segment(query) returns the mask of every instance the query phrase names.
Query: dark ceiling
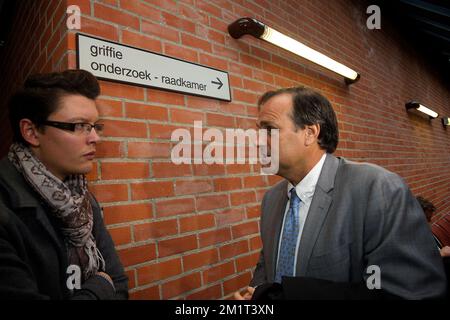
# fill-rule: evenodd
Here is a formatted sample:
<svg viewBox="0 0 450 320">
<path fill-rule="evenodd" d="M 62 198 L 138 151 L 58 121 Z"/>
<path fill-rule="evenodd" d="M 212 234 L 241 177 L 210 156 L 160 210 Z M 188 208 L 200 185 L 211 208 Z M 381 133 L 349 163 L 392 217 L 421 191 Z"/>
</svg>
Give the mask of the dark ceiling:
<svg viewBox="0 0 450 320">
<path fill-rule="evenodd" d="M 405 34 L 407 40 L 411 42 L 417 50 L 423 53 L 429 60 L 433 64 L 439 67 L 448 80 L 450 77 L 450 0 L 387 0 L 380 3 L 381 14 L 383 20 L 383 12 L 387 12 L 388 18 L 395 23 L 398 28 Z"/>
</svg>

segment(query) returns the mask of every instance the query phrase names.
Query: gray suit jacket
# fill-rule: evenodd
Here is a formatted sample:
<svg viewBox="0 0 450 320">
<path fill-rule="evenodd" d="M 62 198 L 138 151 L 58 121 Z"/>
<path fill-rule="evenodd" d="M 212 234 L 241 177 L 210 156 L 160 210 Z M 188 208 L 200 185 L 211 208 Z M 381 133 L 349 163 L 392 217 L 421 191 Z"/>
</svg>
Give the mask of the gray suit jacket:
<svg viewBox="0 0 450 320">
<path fill-rule="evenodd" d="M 335 282 L 364 283 L 374 272 L 366 269 L 373 264 L 380 268 L 381 288 L 390 293 L 407 299 L 417 299 L 438 297 L 445 293 L 445 276 L 442 261 L 421 207 L 403 181 L 399 176 L 376 165 L 353 162 L 327 154 L 315 191 L 300 241 L 296 270 L 296 276 L 330 280 Z M 274 281 L 279 238 L 287 200 L 287 181 L 282 181 L 267 192 L 262 200 L 261 228 L 262 248 L 260 258 L 250 285 L 255 286 Z"/>
</svg>

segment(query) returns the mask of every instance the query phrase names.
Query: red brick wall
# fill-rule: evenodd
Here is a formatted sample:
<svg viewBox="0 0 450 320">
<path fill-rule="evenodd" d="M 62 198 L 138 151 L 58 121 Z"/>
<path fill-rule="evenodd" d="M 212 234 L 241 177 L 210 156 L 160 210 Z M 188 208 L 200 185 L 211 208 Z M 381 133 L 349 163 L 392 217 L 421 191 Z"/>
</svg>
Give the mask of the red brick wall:
<svg viewBox="0 0 450 320">
<path fill-rule="evenodd" d="M 170 161 L 170 133 L 177 128 L 193 128 L 193 120 L 202 120 L 205 127 L 253 127 L 257 112 L 255 104 L 259 96 L 267 90 L 281 86 L 306 85 L 321 90 L 332 102 L 339 119 L 340 139 L 337 154 L 352 159 L 380 164 L 404 177 L 414 193 L 423 195 L 436 205 L 440 216 L 450 213 L 449 181 L 450 149 L 449 134 L 438 119 L 430 122 L 406 113 L 404 103 L 411 99 L 419 100 L 441 114 L 450 115 L 448 86 L 430 64 L 407 43 L 388 21 L 382 20 L 382 30 L 367 30 L 365 7 L 352 1 L 279 1 L 205 0 L 165 1 L 111 0 L 106 1 L 72 0 L 67 4 L 78 4 L 82 9 L 81 32 L 224 70 L 230 74 L 232 102 L 227 102 L 102 81 L 101 114 L 107 125 L 107 136 L 99 146 L 99 155 L 94 172 L 90 175 L 91 187 L 104 208 L 104 217 L 130 279 L 130 294 L 133 299 L 202 299 L 228 298 L 236 290 L 248 284 L 261 247 L 258 233 L 259 205 L 264 193 L 279 178 L 259 176 L 257 165 L 172 165 Z M 234 41 L 227 33 L 227 24 L 244 15 L 254 17 L 353 68 L 361 73 L 361 81 L 347 87 L 341 77 L 263 42 L 249 37 Z M 75 68 L 75 32 L 69 32 L 65 42 L 66 31 L 61 31 L 63 43 L 67 43 L 67 50 L 56 50 L 67 68 Z M 51 69 L 57 69 L 62 66 L 51 62 Z"/>
<path fill-rule="evenodd" d="M 7 98 L 20 87 L 29 74 L 40 72 L 47 72 L 66 69 L 67 63 L 65 59 L 67 55 L 67 31 L 65 18 L 66 4 L 64 0 L 54 0 L 52 1 L 17 1 L 12 14 L 17 13 L 12 21 L 11 32 L 5 43 L 5 47 L 0 50 L 0 68 L 1 72 L 0 83 L 0 91 L 4 98 L 0 100 L 0 123 L 2 127 L 0 143 L 0 155 L 6 155 L 12 138 L 6 111 Z"/>
</svg>

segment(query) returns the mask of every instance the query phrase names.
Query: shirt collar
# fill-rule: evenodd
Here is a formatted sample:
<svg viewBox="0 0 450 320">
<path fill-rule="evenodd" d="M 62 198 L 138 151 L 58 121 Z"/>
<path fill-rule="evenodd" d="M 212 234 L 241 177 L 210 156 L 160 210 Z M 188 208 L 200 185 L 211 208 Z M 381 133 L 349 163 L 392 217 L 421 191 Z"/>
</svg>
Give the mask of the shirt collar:
<svg viewBox="0 0 450 320">
<path fill-rule="evenodd" d="M 326 153 L 324 153 L 321 158 L 317 163 L 301 181 L 295 186 L 296 192 L 301 201 L 304 202 L 308 199 L 311 199 L 314 193 L 315 189 L 317 183 L 326 157 Z M 290 198 L 290 191 L 294 186 L 292 183 L 288 182 L 287 190 L 288 198 Z"/>
</svg>

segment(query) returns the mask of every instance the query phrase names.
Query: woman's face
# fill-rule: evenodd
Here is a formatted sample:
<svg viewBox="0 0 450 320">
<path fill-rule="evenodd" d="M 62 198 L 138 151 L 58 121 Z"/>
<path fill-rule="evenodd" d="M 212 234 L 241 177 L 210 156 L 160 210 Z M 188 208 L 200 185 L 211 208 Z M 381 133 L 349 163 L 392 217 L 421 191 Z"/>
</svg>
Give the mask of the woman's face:
<svg viewBox="0 0 450 320">
<path fill-rule="evenodd" d="M 101 139 L 94 128 L 89 133 L 81 131 L 70 131 L 46 125 L 44 130 L 40 130 L 37 132 L 39 144 L 32 148 L 37 157 L 42 161 L 49 171 L 62 180 L 72 174 L 86 174 L 91 171 L 96 149 L 96 143 Z M 98 113 L 95 101 L 81 95 L 73 94 L 65 95 L 60 98 L 57 110 L 49 115 L 47 120 L 51 121 L 71 123 L 76 123 L 80 122 L 94 124 L 98 119 Z"/>
</svg>

